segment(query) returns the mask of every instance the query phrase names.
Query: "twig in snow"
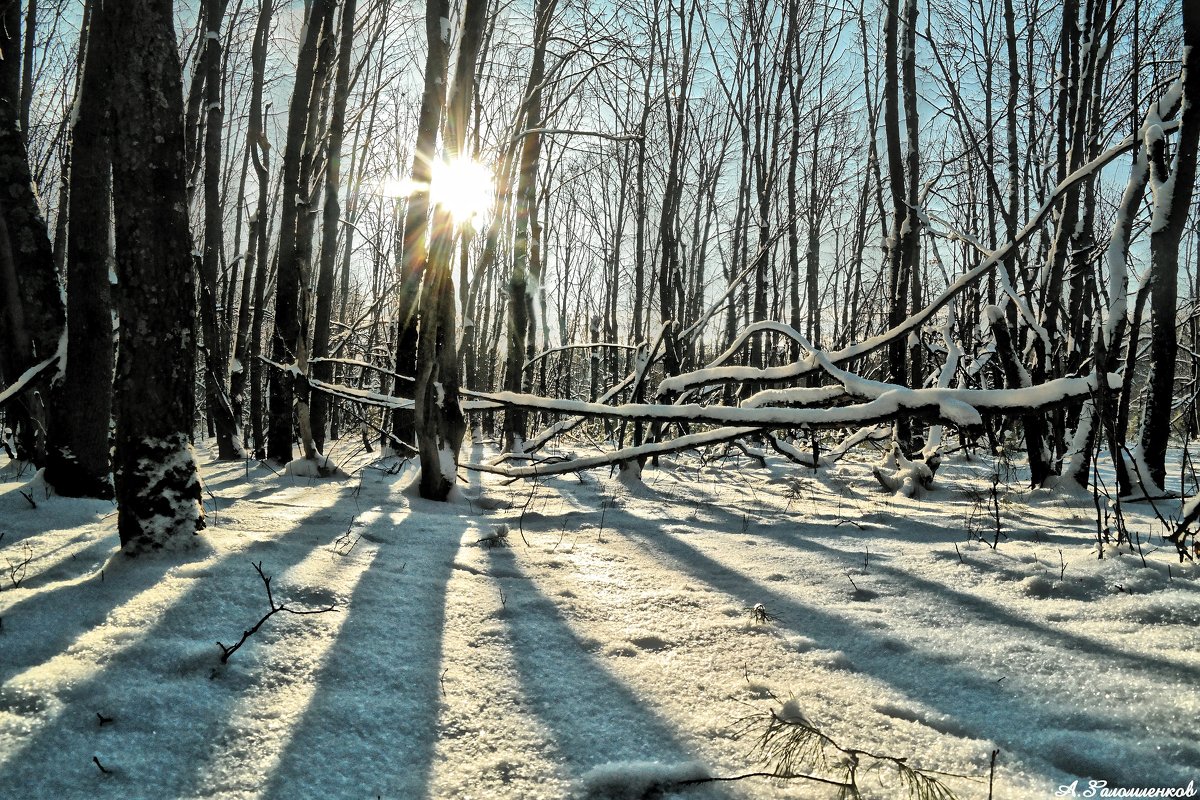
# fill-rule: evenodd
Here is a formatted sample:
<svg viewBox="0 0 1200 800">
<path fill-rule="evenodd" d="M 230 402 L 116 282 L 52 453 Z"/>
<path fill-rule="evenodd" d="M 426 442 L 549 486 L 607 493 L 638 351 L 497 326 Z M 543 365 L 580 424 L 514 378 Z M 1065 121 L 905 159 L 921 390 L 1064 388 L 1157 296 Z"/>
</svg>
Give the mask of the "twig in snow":
<svg viewBox="0 0 1200 800">
<path fill-rule="evenodd" d="M 5 560 L 8 566 L 8 575 L 13 588 L 19 588 L 27 573 L 29 564 L 33 558 L 33 551 L 31 546 L 27 543 L 23 543 L 23 558 L 14 563 L 5 556 Z"/>
<path fill-rule="evenodd" d="M 602 496 L 601 509 L 601 513 L 598 532 L 598 543 L 604 543 L 603 534 L 605 526 L 605 521 L 607 509 L 609 505 L 609 499 Z"/>
<path fill-rule="evenodd" d="M 750 611 L 752 623 L 765 625 L 770 623 L 776 619 L 772 614 L 770 614 L 762 603 L 756 603 Z"/>
<path fill-rule="evenodd" d="M 509 533 L 509 525 L 502 523 L 495 526 L 492 534 L 479 539 L 474 543 L 478 546 L 495 547 L 509 547 L 508 537 Z"/>
<path fill-rule="evenodd" d="M 264 575 L 261 561 L 253 565 L 264 584 L 270 609 L 252 628 L 244 631 L 239 641 L 234 645 L 227 647 L 219 641 L 215 644 L 222 650 L 220 661 L 222 664 L 226 663 L 231 655 L 235 652 L 272 616 L 281 611 L 296 615 L 306 615 L 330 612 L 336 610 L 333 605 L 317 609 L 294 609 L 284 604 L 276 604 L 271 588 L 271 577 Z"/>
<path fill-rule="evenodd" d="M 109 717 L 106 717 L 99 712 L 96 712 L 96 715 L 99 721 L 99 726 L 103 726 L 106 724 L 113 722 L 113 718 Z"/>
<path fill-rule="evenodd" d="M 102 773 L 107 775 L 112 774 L 111 770 L 106 768 L 99 760 L 98 756 L 93 756 L 92 760 L 96 765 Z"/>
<path fill-rule="evenodd" d="M 841 787 L 841 797 L 861 797 L 856 779 L 860 772 L 873 771 L 880 767 L 891 767 L 896 771 L 899 782 L 907 791 L 908 797 L 917 800 L 954 800 L 955 794 L 935 775 L 977 780 L 967 776 L 911 767 L 905 758 L 844 746 L 816 727 L 806 716 L 795 699 L 790 699 L 779 708 L 754 714 L 740 721 L 739 737 L 757 731 L 758 738 L 753 751 L 772 771 L 752 775 L 789 779 L 796 778 L 811 780 Z M 813 774 L 818 771 L 833 771 L 836 777 L 825 777 Z"/>
<path fill-rule="evenodd" d="M 526 547 L 530 546 L 525 536 L 523 525 L 524 519 L 529 507 L 533 500 L 538 488 L 536 476 L 531 482 L 531 488 L 529 496 L 522 507 L 521 512 L 519 516 L 518 523 L 519 532 Z"/>
<path fill-rule="evenodd" d="M 336 555 L 346 556 L 350 553 L 361 539 L 361 536 L 353 537 L 352 532 L 356 518 L 355 516 L 351 521 L 345 532 L 332 544 L 332 550 Z"/>
</svg>

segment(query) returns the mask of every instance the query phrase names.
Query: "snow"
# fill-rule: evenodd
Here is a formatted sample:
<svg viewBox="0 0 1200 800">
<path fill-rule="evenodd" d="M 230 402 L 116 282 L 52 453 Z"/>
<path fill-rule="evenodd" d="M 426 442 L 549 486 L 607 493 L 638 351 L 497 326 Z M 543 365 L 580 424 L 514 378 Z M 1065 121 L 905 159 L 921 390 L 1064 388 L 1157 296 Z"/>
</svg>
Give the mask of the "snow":
<svg viewBox="0 0 1200 800">
<path fill-rule="evenodd" d="M 17 380 L 7 387 L 0 387 L 0 404 L 4 403 L 19 393 L 45 370 L 54 365 L 58 356 L 57 354 L 26 370 Z"/>
<path fill-rule="evenodd" d="M 460 502 L 440 505 L 403 492 L 416 467 L 390 474 L 387 463 L 351 462 L 351 478 L 316 480 L 215 459 L 200 450 L 209 521 L 199 551 L 132 559 L 121 555 L 111 503 L 50 497 L 30 508 L 14 469 L 0 459 L 0 568 L 28 548 L 33 555 L 19 587 L 0 571 L 0 794 L 17 797 L 98 798 L 386 797 L 495 798 L 640 797 L 657 786 L 666 798 L 833 798 L 833 787 L 759 778 L 671 789 L 680 780 L 763 771 L 745 720 L 758 713 L 805 720 L 843 745 L 904 758 L 910 766 L 972 776 L 944 779 L 962 798 L 986 797 L 989 756 L 997 748 L 996 800 L 1047 797 L 1071 782 L 1107 781 L 1109 787 L 1187 787 L 1200 760 L 1192 729 L 1200 707 L 1200 603 L 1196 570 L 1162 542 L 1147 503 L 1123 507 L 1144 553 L 1108 546 L 1097 560 L 1092 497 L 1023 488 L 1019 470 L 1000 484 L 1003 534 L 996 550 L 968 536 L 971 496 L 990 487 L 991 459 L 948 457 L 921 499 L 880 493 L 857 450 L 815 473 L 768 453 L 764 460 L 677 453 L 627 485 L 605 472 L 512 483 L 474 472 Z M 303 610 L 334 605 L 332 613 L 273 616 L 222 666 L 215 641 L 234 642 L 269 610 L 256 562 L 271 579 L 275 601 Z M 901 797 L 892 775 L 872 772 L 859 783 L 869 798 Z M 508 547 L 479 543 L 507 525 Z M 462 455 L 481 462 L 494 453 L 478 445 Z M 760 603 L 770 621 L 752 621 L 750 610 Z"/>
<path fill-rule="evenodd" d="M 586 793 L 614 800 L 637 800 L 649 796 L 656 787 L 681 781 L 710 777 L 703 765 L 696 762 L 687 762 L 679 764 L 665 764 L 655 761 L 636 761 L 632 762 L 613 762 L 597 766 L 585 773 L 581 780 Z"/>
<path fill-rule="evenodd" d="M 935 412 L 941 419 L 957 425 L 979 425 L 981 410 L 1008 411 L 1044 407 L 1093 393 L 1099 381 L 1096 376 L 1054 379 L 1038 385 L 1013 389 L 909 388 L 867 379 L 835 367 L 822 354 L 816 354 L 823 369 L 843 385 L 845 392 L 868 402 L 825 408 L 734 407 L 693 403 L 659 404 L 629 403 L 613 406 L 583 401 L 556 399 L 514 392 L 472 392 L 472 396 L 499 406 L 507 405 L 552 412 L 630 419 L 701 422 L 762 427 L 838 426 L 887 419 L 903 410 Z M 780 396 L 794 402 L 798 399 L 823 399 L 827 392 L 803 393 L 793 388 Z M 1120 387 L 1120 376 L 1110 373 L 1105 377 L 1110 388 Z M 473 408 L 483 408 L 487 405 L 477 404 Z"/>
</svg>

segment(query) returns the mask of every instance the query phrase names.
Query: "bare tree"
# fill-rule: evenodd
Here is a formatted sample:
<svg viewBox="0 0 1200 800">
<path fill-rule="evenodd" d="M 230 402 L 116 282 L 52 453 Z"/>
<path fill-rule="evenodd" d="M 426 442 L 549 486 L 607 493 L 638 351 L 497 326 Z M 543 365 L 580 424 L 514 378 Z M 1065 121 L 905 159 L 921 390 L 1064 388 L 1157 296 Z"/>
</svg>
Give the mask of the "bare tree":
<svg viewBox="0 0 1200 800">
<path fill-rule="evenodd" d="M 278 364 L 294 363 L 302 346 L 300 297 L 303 269 L 298 251 L 302 246 L 301 215 L 309 213 L 306 207 L 308 186 L 304 184 L 305 145 L 314 124 L 310 111 L 321 89 L 317 80 L 318 50 L 332 14 L 331 0 L 313 0 L 308 9 L 290 105 L 283 163 L 281 208 L 274 326 L 271 355 Z M 293 378 L 291 372 L 274 370 L 269 374 L 269 422 L 266 455 L 282 464 L 291 460 L 293 439 Z"/>
<path fill-rule="evenodd" d="M 88 18 L 97 35 L 86 35 L 86 53 L 71 134 L 68 222 L 65 265 L 67 285 L 67 364 L 56 397 L 58 425 L 52 430 L 47 479 L 63 496 L 112 497 L 110 450 L 114 352 L 112 336 L 103 333 L 112 329 L 112 295 L 109 275 L 112 256 L 112 222 L 111 135 L 108 102 L 113 40 L 97 22 L 98 0 L 90 0 Z"/>
<path fill-rule="evenodd" d="M 1141 445 L 1150 479 L 1158 487 L 1163 487 L 1165 480 L 1165 457 L 1171 431 L 1178 338 L 1176 327 L 1180 241 L 1185 230 L 1196 179 L 1197 150 L 1200 139 L 1200 8 L 1196 3 L 1184 2 L 1182 11 L 1184 44 L 1179 137 L 1173 158 L 1168 164 L 1165 142 L 1160 129 L 1147 134 L 1154 206 L 1151 227 L 1151 279 L 1150 299 L 1152 318 L 1150 353 L 1151 365 L 1147 403 L 1141 433 Z"/>
<path fill-rule="evenodd" d="M 56 355 L 64 317 L 48 232 L 35 197 L 25 140 L 20 124 L 21 70 L 20 3 L 10 2 L 0 10 L 0 129 L 0 299 L 0 380 L 11 384 L 35 364 Z M 37 383 L 25 391 L 8 407 L 9 420 L 17 435 L 17 457 L 40 466 L 46 461 L 46 432 L 52 410 L 47 408 L 45 389 Z"/>
<path fill-rule="evenodd" d="M 113 170 L 120 347 L 117 361 L 115 403 L 117 432 L 115 456 L 118 528 L 122 545 L 131 552 L 176 546 L 205 526 L 199 476 L 189 441 L 194 407 L 192 386 L 195 348 L 195 285 L 187 207 L 181 74 L 170 0 L 128 0 L 103 6 L 101 31 L 123 45 L 114 49 L 112 61 Z"/>
<path fill-rule="evenodd" d="M 427 499 L 446 500 L 455 483 L 459 448 L 466 429 L 465 419 L 459 402 L 459 384 L 455 321 L 455 299 L 451 268 L 456 233 L 449 209 L 439 206 L 434 209 L 427 263 L 424 268 L 420 312 L 420 334 L 414 409 L 421 469 L 420 492 Z M 464 155 L 467 125 L 471 115 L 476 60 L 482 37 L 488 0 L 467 0 L 463 6 L 455 59 L 455 68 L 447 101 L 444 147 L 446 159 L 452 163 Z"/>
</svg>

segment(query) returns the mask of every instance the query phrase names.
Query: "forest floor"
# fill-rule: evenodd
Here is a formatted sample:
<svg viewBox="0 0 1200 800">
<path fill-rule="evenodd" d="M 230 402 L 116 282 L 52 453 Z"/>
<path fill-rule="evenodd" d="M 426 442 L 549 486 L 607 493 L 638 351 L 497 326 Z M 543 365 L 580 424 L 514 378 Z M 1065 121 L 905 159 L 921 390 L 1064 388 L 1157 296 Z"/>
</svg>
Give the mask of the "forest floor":
<svg viewBox="0 0 1200 800">
<path fill-rule="evenodd" d="M 815 473 L 775 460 L 672 458 L 631 487 L 601 471 L 528 483 L 471 476 L 459 499 L 448 505 L 418 500 L 410 489 L 415 467 L 358 458 L 342 480 L 293 478 L 253 464 L 215 462 L 202 454 L 209 525 L 194 552 L 128 559 L 118 553 L 115 511 L 110 503 L 45 497 L 0 463 L 0 796 L 7 798 L 498 798 L 639 797 L 654 780 L 698 775 L 733 776 L 765 769 L 754 743 L 784 702 L 843 747 L 907 759 L 907 765 L 968 777 L 941 776 L 959 798 L 988 798 L 991 752 L 998 749 L 991 790 L 996 798 L 1050 798 L 1065 784 L 1180 788 L 1200 779 L 1200 750 L 1193 735 L 1200 708 L 1200 572 L 1163 543 L 1147 503 L 1125 506 L 1142 551 L 1108 548 L 1098 560 L 1092 495 L 1025 490 L 1017 473 L 999 485 L 1000 538 L 995 549 L 988 460 L 952 458 L 939 471 L 934 489 L 918 500 L 881 493 L 866 461 L 847 461 Z M 678 798 L 827 798 L 837 790 L 814 782 L 757 778 L 667 791 Z M 858 783 L 867 797 L 904 797 L 895 767 L 860 755 Z M 258 562 L 278 602 L 301 611 L 334 605 L 335 611 L 304 616 L 276 613 L 222 665 L 219 641 L 230 647 L 269 610 Z M 836 752 L 815 774 L 838 780 Z"/>
</svg>

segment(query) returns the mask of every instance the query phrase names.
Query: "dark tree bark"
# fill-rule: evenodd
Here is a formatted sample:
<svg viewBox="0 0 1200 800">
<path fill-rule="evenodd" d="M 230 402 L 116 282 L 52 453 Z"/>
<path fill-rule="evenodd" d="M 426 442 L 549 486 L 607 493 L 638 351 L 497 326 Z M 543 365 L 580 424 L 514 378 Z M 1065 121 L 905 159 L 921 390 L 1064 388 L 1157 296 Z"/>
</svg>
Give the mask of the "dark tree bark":
<svg viewBox="0 0 1200 800">
<path fill-rule="evenodd" d="M 1160 488 L 1164 488 L 1166 451 L 1170 435 L 1178 345 L 1176 325 L 1180 242 L 1185 229 L 1196 178 L 1197 149 L 1200 138 L 1200 4 L 1185 1 L 1182 5 L 1184 54 L 1183 95 L 1178 140 L 1172 164 L 1167 165 L 1162 138 L 1151 142 L 1149 151 L 1154 207 L 1150 242 L 1151 372 L 1141 434 L 1141 444 L 1150 479 Z"/>
<path fill-rule="evenodd" d="M 910 310 L 915 312 L 925 305 L 922 294 L 923 278 L 920 261 L 920 220 L 918 216 L 920 165 L 919 121 L 916 76 L 916 32 L 918 17 L 917 0 L 904 0 L 904 34 L 901 78 L 905 119 L 905 161 L 904 170 L 906 182 L 905 224 L 896 232 L 902 252 L 903 268 L 908 280 L 910 291 Z M 918 337 L 909 354 L 911 365 L 909 375 L 910 385 L 919 388 L 923 381 L 923 350 Z M 900 423 L 899 430 L 907 428 L 907 423 Z"/>
<path fill-rule="evenodd" d="M 459 401 L 458 358 L 455 337 L 455 300 L 451 269 L 455 238 L 454 223 L 447 209 L 437 207 L 434 214 L 428 261 L 425 265 L 421 299 L 418 365 L 414 412 L 421 469 L 420 492 L 425 499 L 446 500 L 455 483 L 459 450 L 467 425 Z M 447 159 L 456 159 L 464 153 L 466 127 L 471 114 L 476 60 L 483 33 L 488 0 L 465 0 L 457 48 L 456 67 L 448 97 L 444 145 Z"/>
<path fill-rule="evenodd" d="M 107 100 L 112 66 L 111 34 L 106 31 L 101 4 L 93 0 L 86 54 L 71 139 L 66 245 L 67 315 L 67 364 L 56 394 L 57 426 L 52 432 L 46 479 L 60 495 L 112 498 L 110 447 L 114 350 L 113 346 L 110 269 L 112 212 L 111 149 Z"/>
<path fill-rule="evenodd" d="M 257 181 L 257 202 L 251 222 L 238 333 L 235 348 L 235 368 L 231 376 L 231 395 L 235 408 L 241 404 L 247 377 L 250 384 L 250 439 L 256 459 L 266 458 L 265 441 L 263 434 L 263 387 L 260 355 L 268 266 L 269 239 L 268 210 L 270 148 L 265 135 L 263 116 L 263 96 L 266 52 L 270 31 L 274 0 L 261 0 L 252 49 L 252 80 L 247 143 Z M 247 307 L 252 307 L 248 331 L 245 325 Z M 247 296 L 247 288 L 253 273 L 253 293 Z"/>
<path fill-rule="evenodd" d="M 301 328 L 300 311 L 301 265 L 297 257 L 298 231 L 302 197 L 301 176 L 305 142 L 309 126 L 309 112 L 312 96 L 321 90 L 315 81 L 319 44 L 324 24 L 329 15 L 328 0 L 312 0 L 305 26 L 305 35 L 298 58 L 295 83 L 290 104 L 283 165 L 274 330 L 272 337 L 271 357 L 278 363 L 291 363 L 296 359 L 299 348 Z M 269 375 L 269 420 L 266 455 L 280 463 L 286 463 L 292 459 L 294 390 L 292 374 L 273 369 Z"/>
<path fill-rule="evenodd" d="M 227 338 L 221 328 L 218 301 L 220 295 L 218 278 L 224 241 L 223 207 L 221 201 L 221 159 L 224 114 L 221 95 L 221 46 L 220 29 L 228 0 L 205 0 L 205 43 L 200 67 L 204 72 L 206 114 L 203 157 L 204 221 L 204 242 L 200 266 L 200 313 L 204 342 L 206 409 L 216 433 L 219 460 L 239 459 L 243 453 L 237 437 L 237 426 L 227 386 L 228 358 Z"/>
<path fill-rule="evenodd" d="M 905 246 L 904 234 L 908 221 L 903 155 L 901 150 L 899 108 L 900 89 L 899 78 L 901 60 L 898 44 L 898 20 L 900 16 L 899 0 L 887 0 L 885 12 L 885 45 L 883 102 L 889 186 L 892 202 L 892 224 L 886 250 L 889 277 L 888 286 L 889 297 L 888 326 L 894 327 L 902 323 L 907 316 L 911 265 L 907 260 L 908 250 Z M 888 345 L 888 367 L 890 382 L 906 387 L 909 382 L 908 361 L 906 344 L 901 338 Z M 898 438 L 903 447 L 907 447 L 911 425 L 907 418 L 898 418 L 896 425 Z"/>
<path fill-rule="evenodd" d="M 428 48 L 424 77 L 424 87 L 419 111 L 411 174 L 412 190 L 407 200 L 401 241 L 398 248 L 400 281 L 396 343 L 395 373 L 408 377 L 415 377 L 417 366 L 417 313 L 422 281 L 422 271 L 428 258 L 428 233 L 430 206 L 428 189 L 446 92 L 448 44 L 442 34 L 442 21 L 449 18 L 449 3 L 445 0 L 426 0 L 426 33 Z M 416 439 L 413 413 L 396 410 L 393 414 L 392 436 L 399 442 L 412 445 Z M 397 381 L 394 392 L 398 396 L 407 396 L 411 388 Z"/>
<path fill-rule="evenodd" d="M 0 239 L 0 289 L 0 384 L 15 381 L 26 369 L 56 354 L 65 318 L 46 224 L 41 215 L 34 192 L 25 141 L 20 122 L 21 74 L 20 3 L 10 2 L 0 12 L 0 133 Z M 53 425 L 42 384 L 35 384 L 8 406 L 9 423 L 16 429 L 17 457 L 43 467 L 46 461 L 46 430 Z"/>
<path fill-rule="evenodd" d="M 681 361 L 676 331 L 682 306 L 677 303 L 680 263 L 678 235 L 678 219 L 682 197 L 684 147 L 687 136 L 685 127 L 688 97 L 691 82 L 692 36 L 696 5 L 681 2 L 678 10 L 668 2 L 668 15 L 677 15 L 680 39 L 680 70 L 677 84 L 671 85 L 664 78 L 663 97 L 666 114 L 666 128 L 670 149 L 659 223 L 659 233 L 661 250 L 658 281 L 660 317 L 665 327 L 663 338 L 663 368 L 667 376 L 679 373 Z M 760 252 L 755 308 L 756 319 L 766 317 L 766 253 Z M 760 191 L 760 242 L 767 236 L 768 194 Z M 767 181 L 760 168 L 758 176 L 761 186 Z M 668 43 L 663 43 L 662 60 L 666 63 L 665 49 Z M 759 347 L 762 340 L 755 338 L 752 346 Z M 762 367 L 760 350 L 757 365 Z"/>
<path fill-rule="evenodd" d="M 116 491 L 120 540 L 128 553 L 186 545 L 204 523 L 199 476 L 189 441 L 194 408 L 192 392 L 195 351 L 195 285 L 187 207 L 181 75 L 170 0 L 124 0 L 107 5 L 114 43 L 111 102 L 113 117 L 113 190 L 115 214 L 120 347 L 116 375 Z"/>
<path fill-rule="evenodd" d="M 312 354 L 314 358 L 323 358 L 329 355 L 329 345 L 332 309 L 335 259 L 337 255 L 337 237 L 340 214 L 339 194 L 341 185 L 341 152 L 344 136 L 346 107 L 349 88 L 350 63 L 353 57 L 352 49 L 356 0 L 345 0 L 341 13 L 341 27 L 333 105 L 330 122 L 321 245 L 317 283 Z M 328 398 L 324 393 L 317 393 L 311 399 L 310 418 L 313 438 L 317 451 L 324 451 Z M 313 365 L 312 374 L 319 380 L 328 381 L 332 378 L 332 364 L 323 360 Z"/>
<path fill-rule="evenodd" d="M 37 0 L 27 0 L 25 22 L 23 60 L 21 79 L 20 125 L 27 145 L 30 125 L 30 114 L 33 98 L 33 78 L 34 50 L 36 42 L 37 14 L 38 5 Z"/>
<path fill-rule="evenodd" d="M 316 226 L 320 177 L 322 170 L 322 143 L 325 137 L 325 115 L 330 90 L 329 79 L 333 69 L 335 36 L 334 31 L 335 1 L 327 0 L 326 11 L 321 23 L 321 34 L 308 109 L 306 130 L 299 177 L 298 209 L 294 253 L 299 275 L 298 311 L 299 329 L 295 352 L 296 372 L 294 382 L 295 409 L 303 455 L 307 459 L 316 461 L 316 450 L 312 436 L 310 408 L 311 391 L 308 381 L 311 317 L 312 270 L 314 235 Z"/>
<path fill-rule="evenodd" d="M 513 246 L 513 269 L 508 288 L 508 338 L 505 389 L 519 393 L 525 389 L 525 365 L 528 355 L 528 344 L 537 334 L 532 328 L 532 297 L 528 287 L 531 273 L 536 277 L 536 258 L 531 259 L 536 239 L 533 229 L 537 206 L 537 177 L 541 155 L 542 137 L 535 133 L 523 136 L 520 143 L 516 197 L 516 216 Z M 542 124 L 542 84 L 545 72 L 546 47 L 550 22 L 558 0 L 534 0 L 534 36 L 532 60 L 526 87 L 523 117 L 517 127 L 517 132 L 540 128 Z M 526 435 L 526 413 L 521 410 L 511 409 L 505 412 L 504 431 L 504 444 L 506 451 L 516 448 Z"/>
</svg>

